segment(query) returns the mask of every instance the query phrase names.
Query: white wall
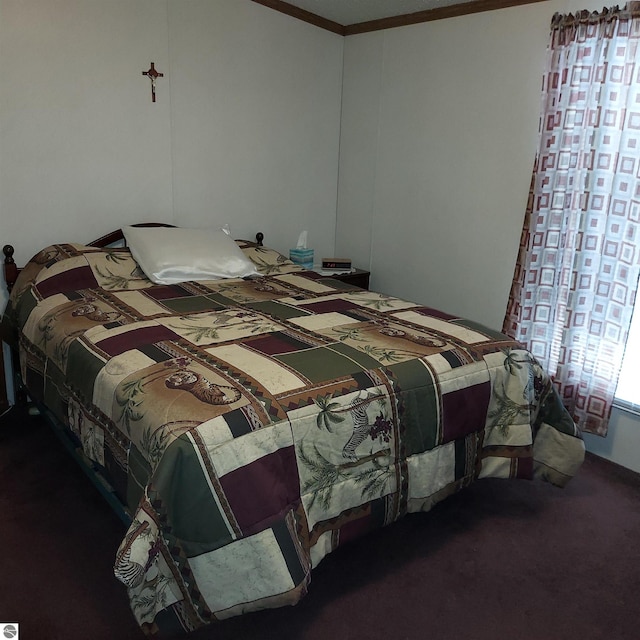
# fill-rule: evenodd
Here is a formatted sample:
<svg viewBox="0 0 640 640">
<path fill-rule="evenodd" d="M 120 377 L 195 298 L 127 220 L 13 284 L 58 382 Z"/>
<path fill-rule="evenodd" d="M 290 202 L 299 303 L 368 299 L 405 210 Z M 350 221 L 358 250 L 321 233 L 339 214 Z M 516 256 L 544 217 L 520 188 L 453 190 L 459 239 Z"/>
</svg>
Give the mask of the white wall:
<svg viewBox="0 0 640 640">
<path fill-rule="evenodd" d="M 199 228 L 229 223 L 234 236 L 252 236 L 262 230 L 269 245 L 286 252 L 303 228 L 309 230 L 309 243 L 322 255 L 334 252 L 342 79 L 343 38 L 246 0 L 0 0 L 0 242 L 14 244 L 19 265 L 50 242 L 87 241 L 131 222 L 154 220 Z M 142 75 L 152 60 L 165 77 L 157 80 L 157 103 L 151 103 L 150 81 Z M 0 308 L 4 308 L 7 292 L 0 286 Z"/>
<path fill-rule="evenodd" d="M 556 10 L 566 10 L 567 3 L 545 2 L 348 37 L 345 43 L 344 86 L 336 252 L 341 253 L 355 246 L 355 255 L 362 266 L 371 266 L 374 289 L 412 299 L 501 328 L 523 220 L 536 146 L 541 84 L 550 19 Z"/>
<path fill-rule="evenodd" d="M 349 37 L 345 42 L 344 82 L 336 252 L 351 254 L 358 265 L 371 268 L 371 288 L 481 321 L 492 328 L 501 329 L 513 273 L 537 142 L 541 81 L 545 63 L 550 21 L 554 13 L 603 7 L 597 0 L 550 1 Z M 640 472 L 640 418 L 614 409 L 608 439 L 586 435 L 588 449 Z"/>
<path fill-rule="evenodd" d="M 634 471 L 640 473 L 640 415 L 619 408 L 614 406 L 612 412 L 607 435 L 605 438 L 589 434 L 583 434 L 587 450 L 601 457 L 605 458 Z"/>
<path fill-rule="evenodd" d="M 149 83 L 141 74 L 153 59 L 160 70 L 167 68 L 168 37 L 165 5 L 154 0 L 0 0 L 0 236 L 2 244 L 11 243 L 16 247 L 16 261 L 21 265 L 40 249 L 53 242 L 88 241 L 139 217 L 172 221 L 170 123 L 166 86 L 159 83 L 159 102 L 151 105 Z"/>
<path fill-rule="evenodd" d="M 171 1 L 169 16 L 172 85 L 174 198 L 176 217 L 193 227 L 212 219 L 230 223 L 233 235 L 252 238 L 259 229 L 266 234 L 266 243 L 286 251 L 295 244 L 301 230 L 309 230 L 309 244 L 321 254 L 332 254 L 334 249 L 342 78 L 343 38 L 249 1 L 212 2 L 208 0 Z"/>
</svg>

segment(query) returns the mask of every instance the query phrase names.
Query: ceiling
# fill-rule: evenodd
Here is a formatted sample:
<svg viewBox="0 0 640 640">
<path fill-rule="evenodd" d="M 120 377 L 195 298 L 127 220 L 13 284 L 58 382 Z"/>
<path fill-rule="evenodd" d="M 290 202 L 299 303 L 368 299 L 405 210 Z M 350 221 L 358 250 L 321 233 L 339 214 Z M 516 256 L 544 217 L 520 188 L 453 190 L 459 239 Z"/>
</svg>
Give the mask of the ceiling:
<svg viewBox="0 0 640 640">
<path fill-rule="evenodd" d="M 546 0 L 286 0 L 253 0 L 253 1 L 341 35 L 349 35 L 469 14 Z"/>
<path fill-rule="evenodd" d="M 460 4 L 460 0 L 322 0 L 288 0 L 289 4 L 293 5 L 344 26 L 354 24 L 414 13 L 418 12 L 456 4 Z"/>
</svg>

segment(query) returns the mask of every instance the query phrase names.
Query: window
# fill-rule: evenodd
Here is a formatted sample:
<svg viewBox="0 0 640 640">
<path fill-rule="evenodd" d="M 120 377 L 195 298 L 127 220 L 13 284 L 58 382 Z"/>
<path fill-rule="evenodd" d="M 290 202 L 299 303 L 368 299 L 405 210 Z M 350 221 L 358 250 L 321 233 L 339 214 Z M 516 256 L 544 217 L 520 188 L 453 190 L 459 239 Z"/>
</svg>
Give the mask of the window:
<svg viewBox="0 0 640 640">
<path fill-rule="evenodd" d="M 619 376 L 615 397 L 618 404 L 640 410 L 640 296 L 634 311 L 622 366 Z"/>
</svg>

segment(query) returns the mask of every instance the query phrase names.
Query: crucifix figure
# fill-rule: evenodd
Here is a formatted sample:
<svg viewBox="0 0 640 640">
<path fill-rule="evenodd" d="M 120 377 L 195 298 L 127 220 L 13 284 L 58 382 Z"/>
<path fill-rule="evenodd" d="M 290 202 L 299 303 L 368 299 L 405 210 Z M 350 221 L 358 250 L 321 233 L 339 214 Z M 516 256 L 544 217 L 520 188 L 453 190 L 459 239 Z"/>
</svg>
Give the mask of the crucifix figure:
<svg viewBox="0 0 640 640">
<path fill-rule="evenodd" d="M 152 102 L 156 103 L 156 92 L 155 94 L 156 79 L 165 75 L 159 72 L 155 69 L 154 62 L 151 62 L 150 68 L 146 71 L 142 71 L 142 75 L 148 76 L 151 81 Z"/>
</svg>

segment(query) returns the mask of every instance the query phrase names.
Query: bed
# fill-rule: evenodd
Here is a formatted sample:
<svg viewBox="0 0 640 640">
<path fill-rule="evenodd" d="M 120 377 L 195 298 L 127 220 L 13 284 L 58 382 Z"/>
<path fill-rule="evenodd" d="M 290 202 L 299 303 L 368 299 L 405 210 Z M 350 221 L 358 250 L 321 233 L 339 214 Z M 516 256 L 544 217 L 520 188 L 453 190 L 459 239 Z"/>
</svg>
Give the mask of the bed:
<svg viewBox="0 0 640 640">
<path fill-rule="evenodd" d="M 133 614 L 146 635 L 168 636 L 259 609 L 295 604 L 308 592 L 313 568 L 332 550 L 415 511 L 423 511 L 482 477 L 541 479 L 562 487 L 578 470 L 585 454 L 580 432 L 562 405 L 552 383 L 531 354 L 514 341 L 475 322 L 417 304 L 353 286 L 301 268 L 260 242 L 230 241 L 252 267 L 243 276 L 159 282 L 141 251 L 119 230 L 87 245 L 72 243 L 49 245 L 18 271 L 11 246 L 5 246 L 5 273 L 12 293 L 2 322 L 3 336 L 16 353 L 18 383 L 68 437 L 126 523 L 113 572 L 127 587 Z M 134 228 L 143 234 L 164 228 Z"/>
</svg>

